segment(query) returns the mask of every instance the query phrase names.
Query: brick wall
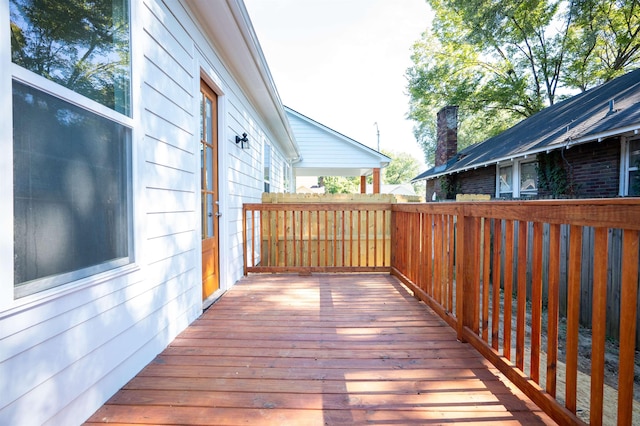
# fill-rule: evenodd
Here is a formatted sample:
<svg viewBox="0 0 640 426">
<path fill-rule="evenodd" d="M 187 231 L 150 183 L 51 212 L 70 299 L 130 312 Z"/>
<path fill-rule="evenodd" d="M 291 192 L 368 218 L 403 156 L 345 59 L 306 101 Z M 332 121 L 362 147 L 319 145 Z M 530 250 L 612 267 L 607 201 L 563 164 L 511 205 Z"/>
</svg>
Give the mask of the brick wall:
<svg viewBox="0 0 640 426">
<path fill-rule="evenodd" d="M 456 180 L 459 186 L 460 191 L 459 192 L 463 194 L 487 194 L 494 197 L 496 192 L 496 165 L 491 165 L 486 167 L 482 167 L 478 169 L 468 171 L 456 175 Z"/>
<path fill-rule="evenodd" d="M 570 178 L 576 186 L 575 196 L 582 198 L 616 197 L 619 193 L 620 155 L 620 138 L 612 138 L 599 142 L 594 142 L 576 146 L 564 151 L 564 157 L 571 167 L 565 166 Z"/>
<path fill-rule="evenodd" d="M 572 147 L 563 151 L 563 163 L 569 179 L 573 186 L 574 192 L 568 196 L 580 198 L 590 198 L 617 197 L 619 193 L 620 153 L 620 138 L 611 138 L 600 142 L 593 142 Z M 460 194 L 488 194 L 495 197 L 495 164 L 485 167 L 453 175 Z M 438 178 L 427 181 L 426 197 L 427 201 L 431 200 L 433 192 L 437 193 L 439 199 L 444 199 Z M 543 197 L 550 195 L 541 191 L 539 195 Z"/>
<path fill-rule="evenodd" d="M 465 194 L 487 194 L 494 198 L 495 192 L 495 165 L 490 166 L 468 171 L 453 175 L 453 183 L 458 187 L 458 193 Z M 438 200 L 444 200 L 445 196 L 442 191 L 440 182 L 441 178 L 428 180 L 426 186 L 426 200 L 431 202 L 433 193 L 436 192 Z"/>
</svg>

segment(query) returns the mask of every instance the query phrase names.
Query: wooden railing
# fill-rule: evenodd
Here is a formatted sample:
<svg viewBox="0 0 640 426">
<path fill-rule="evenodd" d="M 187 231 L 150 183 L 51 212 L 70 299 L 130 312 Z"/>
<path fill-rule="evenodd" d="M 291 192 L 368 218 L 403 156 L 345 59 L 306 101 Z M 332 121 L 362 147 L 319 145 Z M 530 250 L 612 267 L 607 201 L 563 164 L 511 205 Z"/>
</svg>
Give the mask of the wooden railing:
<svg viewBox="0 0 640 426">
<path fill-rule="evenodd" d="M 368 272 L 375 271 L 390 272 L 390 244 L 391 203 L 301 203 L 297 204 L 289 203 L 263 204 L 245 204 L 243 211 L 245 248 L 244 253 L 245 274 L 249 272 Z"/>
<path fill-rule="evenodd" d="M 640 203 L 637 199 L 585 200 L 420 204 L 393 205 L 392 226 L 392 273 L 396 275 L 458 331 L 459 338 L 472 344 L 542 408 L 562 424 L 588 422 L 601 425 L 605 418 L 616 424 L 633 424 L 635 347 L 639 253 Z M 607 294 L 616 279 L 620 279 L 619 312 L 620 344 L 607 343 Z M 590 334 L 579 328 L 579 312 L 585 303 L 590 305 L 592 318 Z M 607 363 L 617 364 L 617 378 L 605 383 L 615 373 L 615 366 L 605 373 L 605 355 Z M 586 281 L 592 287 L 591 298 L 580 297 Z M 593 241 L 583 242 L 584 236 L 593 233 Z M 585 250 L 585 245 L 593 244 L 593 250 Z M 560 288 L 566 288 L 566 295 L 560 295 Z M 559 312 L 566 312 L 566 318 L 560 318 Z"/>
<path fill-rule="evenodd" d="M 618 424 L 633 424 L 633 410 L 640 411 L 634 396 L 635 345 L 639 273 L 640 200 L 636 199 L 606 199 L 600 200 L 570 200 L 405 204 L 249 204 L 244 207 L 245 272 L 336 272 L 391 271 L 457 331 L 459 339 L 470 343 L 543 409 L 561 424 L 602 424 L 604 418 Z M 616 320 L 620 331 L 619 344 L 608 341 L 607 325 Z M 585 311 L 591 317 L 586 332 L 579 323 Z M 605 373 L 605 364 L 615 364 Z"/>
</svg>

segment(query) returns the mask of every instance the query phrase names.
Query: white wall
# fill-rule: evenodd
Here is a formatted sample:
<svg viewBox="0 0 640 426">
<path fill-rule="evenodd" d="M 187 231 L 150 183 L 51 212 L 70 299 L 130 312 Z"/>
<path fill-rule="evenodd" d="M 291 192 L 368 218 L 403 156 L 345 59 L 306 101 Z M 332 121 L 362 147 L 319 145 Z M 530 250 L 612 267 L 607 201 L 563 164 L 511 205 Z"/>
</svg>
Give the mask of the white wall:
<svg viewBox="0 0 640 426">
<path fill-rule="evenodd" d="M 1 279 L 0 329 L 0 424 L 76 424 L 82 422 L 144 366 L 201 313 L 200 195 L 199 120 L 199 81 L 202 74 L 219 94 L 219 121 L 221 217 L 220 263 L 222 288 L 228 288 L 242 276 L 242 202 L 260 202 L 263 185 L 262 144 L 270 140 L 275 164 L 286 161 L 245 93 L 222 61 L 188 9 L 178 1 L 145 0 L 141 2 L 132 1 L 133 99 L 133 219 L 135 254 L 134 264 L 14 301 L 12 280 Z M 242 150 L 235 143 L 235 134 L 249 134 L 250 150 Z M 0 266 L 11 265 L 10 250 L 3 239 Z M 279 164 L 271 187 L 281 191 L 283 183 Z M 5 215 L 0 230 L 4 236 L 12 228 L 10 215 Z M 0 19 L 7 20 L 8 6 L 0 4 Z M 3 138 L 0 148 L 10 152 L 11 139 Z M 8 73 L 0 72 L 1 86 L 7 88 Z M 1 185 L 0 196 L 10 195 L 9 185 Z M 8 104 L 8 92 L 3 90 L 2 104 Z M 7 47 L 3 44 L 0 51 L 5 56 Z M 7 29 L 4 21 L 0 29 Z"/>
<path fill-rule="evenodd" d="M 370 149 L 354 141 L 325 129 L 319 123 L 311 123 L 291 113 L 287 113 L 289 120 L 302 154 L 302 161 L 295 166 L 301 169 L 306 168 L 373 168 L 380 167 L 381 157 L 371 154 Z"/>
</svg>

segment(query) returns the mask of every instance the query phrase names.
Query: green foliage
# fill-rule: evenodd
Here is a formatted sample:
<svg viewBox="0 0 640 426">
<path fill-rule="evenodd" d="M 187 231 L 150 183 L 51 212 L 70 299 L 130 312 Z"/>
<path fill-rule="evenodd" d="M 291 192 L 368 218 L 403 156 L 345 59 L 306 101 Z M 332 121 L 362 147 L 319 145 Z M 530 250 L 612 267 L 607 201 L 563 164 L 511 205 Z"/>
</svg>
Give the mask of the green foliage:
<svg viewBox="0 0 640 426">
<path fill-rule="evenodd" d="M 128 3 L 123 0 L 10 0 L 11 60 L 15 63 L 44 77 L 123 113 L 129 113 L 129 80 L 130 76 Z"/>
<path fill-rule="evenodd" d="M 460 193 L 460 188 L 458 183 L 453 175 L 447 175 L 439 177 L 441 191 L 445 199 L 450 200 L 455 199 L 457 194 Z"/>
<path fill-rule="evenodd" d="M 568 186 L 569 188 L 566 170 L 563 165 L 560 151 L 556 150 L 549 153 L 538 153 L 536 169 L 539 189 L 548 192 L 555 198 L 558 198 L 567 195 Z"/>
<path fill-rule="evenodd" d="M 390 164 L 385 168 L 383 170 L 382 178 L 382 183 L 389 184 L 401 184 L 408 183 L 421 172 L 421 165 L 410 153 L 401 152 L 387 151 L 383 150 L 382 153 L 391 158 Z M 417 184 L 413 184 L 414 191 L 419 195 L 424 194 L 425 188 L 425 183 L 422 182 Z"/>
<path fill-rule="evenodd" d="M 321 185 L 323 185 L 325 189 L 325 193 L 337 194 L 346 193 L 358 193 L 359 191 L 360 180 L 356 177 L 328 176 L 324 176 L 326 177 L 321 177 Z"/>
<path fill-rule="evenodd" d="M 433 158 L 436 140 L 435 117 L 438 110 L 447 105 L 459 105 L 458 146 L 462 148 L 490 137 L 554 103 L 563 96 L 598 85 L 640 65 L 640 0 L 581 0 L 573 2 L 562 0 L 536 0 L 530 1 L 508 0 L 427 0 L 436 14 L 432 25 L 414 45 L 412 59 L 414 64 L 407 72 L 410 101 L 409 117 L 416 122 L 414 132 L 425 153 L 428 162 Z"/>
<path fill-rule="evenodd" d="M 396 152 L 383 150 L 382 153 L 391 158 L 390 164 L 385 168 L 383 170 L 382 182 L 388 184 L 401 184 L 406 183 L 419 174 L 420 170 L 420 163 L 410 154 L 403 152 L 398 153 Z"/>
<path fill-rule="evenodd" d="M 388 156 L 391 160 L 388 166 L 382 170 L 381 177 L 381 183 L 388 184 L 401 184 L 409 182 L 420 173 L 420 163 L 410 154 L 402 152 L 382 151 L 384 155 Z M 360 177 L 325 176 L 320 179 L 320 185 L 325 187 L 325 192 L 334 194 L 341 193 L 360 193 Z M 420 185 L 414 185 L 414 189 L 418 195 L 424 193 L 424 184 Z M 367 176 L 367 183 L 372 184 L 372 176 Z"/>
</svg>

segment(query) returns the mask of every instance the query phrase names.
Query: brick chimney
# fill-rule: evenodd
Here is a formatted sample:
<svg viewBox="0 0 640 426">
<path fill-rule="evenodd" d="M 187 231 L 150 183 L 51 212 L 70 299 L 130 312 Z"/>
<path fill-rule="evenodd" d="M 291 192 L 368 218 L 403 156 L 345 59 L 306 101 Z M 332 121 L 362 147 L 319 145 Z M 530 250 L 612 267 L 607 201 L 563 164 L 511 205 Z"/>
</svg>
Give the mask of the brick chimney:
<svg viewBox="0 0 640 426">
<path fill-rule="evenodd" d="M 446 106 L 437 113 L 437 142 L 435 156 L 435 167 L 448 163 L 446 162 L 457 154 L 457 126 L 458 106 Z"/>
</svg>

